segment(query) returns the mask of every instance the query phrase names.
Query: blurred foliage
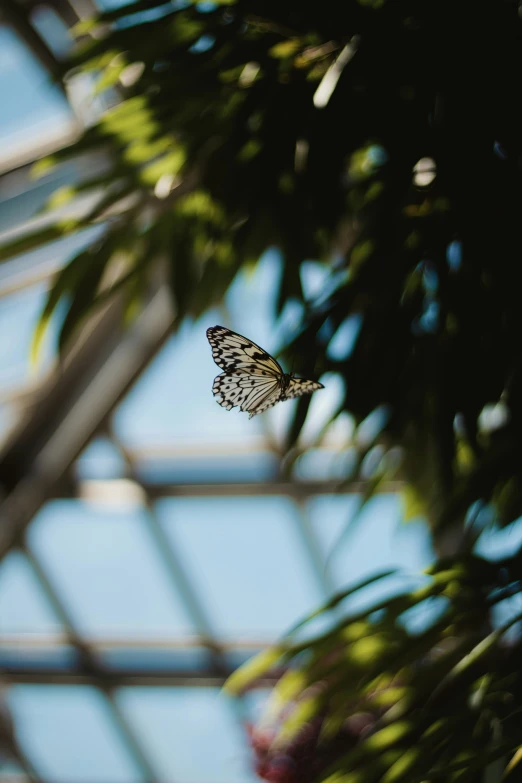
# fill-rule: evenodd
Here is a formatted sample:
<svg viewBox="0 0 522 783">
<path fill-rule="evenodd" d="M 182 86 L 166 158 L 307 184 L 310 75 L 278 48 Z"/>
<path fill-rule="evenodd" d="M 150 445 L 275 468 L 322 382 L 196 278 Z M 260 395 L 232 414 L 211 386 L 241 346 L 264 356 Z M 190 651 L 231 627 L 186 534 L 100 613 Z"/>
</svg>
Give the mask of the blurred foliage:
<svg viewBox="0 0 522 783">
<path fill-rule="evenodd" d="M 497 521 L 506 526 L 522 511 L 519 391 L 522 376 L 521 321 L 515 261 L 520 255 L 520 155 L 521 121 L 517 107 L 522 50 L 517 2 L 498 0 L 481 4 L 441 2 L 330 2 L 297 10 L 277 2 L 195 3 L 140 0 L 79 24 L 76 53 L 64 66 L 64 80 L 88 71 L 111 105 L 74 145 L 36 164 L 37 174 L 81 153 L 105 153 L 109 169 L 56 192 L 48 202 L 50 221 L 0 249 L 4 259 L 100 221 L 106 229 L 98 243 L 72 260 L 57 277 L 35 337 L 35 350 L 59 303 L 66 312 L 59 343 L 63 346 L 95 305 L 123 291 L 132 318 L 155 268 L 161 266 L 170 280 L 177 322 L 218 303 L 239 269 L 275 245 L 282 252 L 283 266 L 277 300 L 279 315 L 290 300 L 304 303 L 302 329 L 287 349 L 300 373 L 337 372 L 345 381 L 344 408 L 360 423 L 379 408 L 389 414 L 378 444 L 403 447 L 402 475 L 407 479 L 406 516 L 422 513 L 436 531 L 462 522 L 471 503 L 494 504 Z M 304 301 L 299 268 L 306 259 L 322 260 L 331 273 L 318 301 Z M 334 358 L 328 346 L 338 330 L 354 317 L 362 319 L 354 349 Z M 505 407 L 504 420 L 491 429 L 480 423 L 486 405 Z M 88 192 L 96 201 L 87 214 L 62 210 Z M 295 444 L 306 413 L 307 400 L 301 401 L 287 445 Z"/>
<path fill-rule="evenodd" d="M 456 558 L 435 568 L 430 586 L 343 621 L 330 632 L 305 645 L 289 640 L 265 661 L 292 665 L 273 697 L 293 706 L 277 733 L 277 743 L 291 747 L 303 725 L 320 727 L 312 758 L 299 780 L 363 781 L 479 780 L 479 769 L 501 763 L 518 774 L 520 680 L 515 662 L 518 645 L 504 645 L 504 630 L 491 630 L 491 609 L 500 596 L 518 593 L 520 562 L 491 566 L 471 554 L 485 524 L 512 525 L 522 513 L 522 319 L 518 267 L 522 255 L 521 208 L 522 115 L 519 110 L 522 43 L 518 1 L 452 2 L 448 0 L 352 0 L 295 5 L 267 0 L 191 3 L 138 0 L 78 25 L 78 46 L 63 70 L 64 81 L 87 71 L 111 105 L 74 145 L 37 164 L 37 174 L 81 154 L 105 154 L 108 169 L 52 195 L 46 224 L 0 248 L 4 259 L 100 222 L 104 235 L 58 273 L 36 334 L 35 348 L 58 304 L 65 310 L 61 334 L 62 348 L 93 308 L 117 293 L 126 297 L 131 318 L 157 268 L 170 280 L 177 325 L 185 316 L 196 317 L 220 300 L 238 271 L 272 246 L 281 250 L 282 270 L 277 299 L 278 317 L 290 301 L 302 303 L 303 323 L 285 352 L 302 375 L 338 374 L 344 381 L 344 398 L 335 416 L 347 411 L 356 422 L 354 472 L 370 480 L 368 495 L 385 479 L 397 474 L 405 483 L 405 517 L 424 516 L 429 522 L 438 554 Z M 401 621 L 406 610 L 436 599 L 446 602 L 444 612 L 428 629 L 413 637 Z M 323 292 L 311 302 L 305 299 L 299 271 L 308 258 L 322 262 L 329 274 Z M 287 441 L 290 466 L 308 405 L 305 398 L 299 402 Z M 358 336 L 342 356 L 331 348 L 333 338 L 355 318 Z M 63 209 L 88 192 L 96 201 L 86 215 Z M 232 680 L 231 689 L 259 673 L 258 662 Z M 280 758 L 271 779 L 283 780 L 285 767 Z"/>
<path fill-rule="evenodd" d="M 327 606 L 297 626 L 280 645 L 258 656 L 230 677 L 226 688 L 235 695 L 256 684 L 267 672 L 284 670 L 270 696 L 263 721 L 252 730 L 251 738 L 260 777 L 273 783 L 306 783 L 321 779 L 333 783 L 407 783 L 499 780 L 507 767 L 505 780 L 517 780 L 522 719 L 520 666 L 521 644 L 505 638 L 522 617 L 521 612 L 493 631 L 487 631 L 490 611 L 520 590 L 522 553 L 496 564 L 474 557 L 446 560 L 429 569 L 430 580 L 412 592 L 396 594 L 357 612 L 345 611 L 338 621 L 341 605 L 373 582 L 385 580 L 386 574 L 369 579 L 332 599 Z M 319 614 L 330 615 L 329 629 L 302 642 L 298 636 Z"/>
</svg>

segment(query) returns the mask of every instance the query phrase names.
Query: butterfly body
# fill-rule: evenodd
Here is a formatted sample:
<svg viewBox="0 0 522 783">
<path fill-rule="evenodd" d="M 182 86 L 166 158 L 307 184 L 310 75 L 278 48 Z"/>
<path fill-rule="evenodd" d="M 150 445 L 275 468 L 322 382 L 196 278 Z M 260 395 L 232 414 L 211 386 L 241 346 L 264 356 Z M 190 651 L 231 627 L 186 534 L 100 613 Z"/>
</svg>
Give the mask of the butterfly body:
<svg viewBox="0 0 522 783">
<path fill-rule="evenodd" d="M 217 402 L 228 410 L 239 405 L 240 410 L 248 412 L 250 418 L 264 411 L 279 402 L 312 393 L 324 386 L 314 381 L 298 378 L 292 374 L 284 373 L 278 362 L 264 350 L 248 339 L 222 326 L 208 328 L 207 333 L 214 360 L 223 372 L 214 379 L 213 392 Z"/>
</svg>

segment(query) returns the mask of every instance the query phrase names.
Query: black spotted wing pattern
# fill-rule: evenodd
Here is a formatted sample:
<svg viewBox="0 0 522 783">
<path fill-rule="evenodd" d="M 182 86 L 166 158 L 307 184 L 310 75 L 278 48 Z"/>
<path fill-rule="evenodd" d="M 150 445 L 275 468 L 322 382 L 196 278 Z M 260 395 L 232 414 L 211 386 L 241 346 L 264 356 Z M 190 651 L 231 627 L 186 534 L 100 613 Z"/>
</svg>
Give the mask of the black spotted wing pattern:
<svg viewBox="0 0 522 783">
<path fill-rule="evenodd" d="M 207 329 L 207 337 L 211 346 L 215 363 L 223 370 L 228 373 L 238 373 L 245 372 L 251 374 L 262 375 L 283 376 L 283 371 L 277 361 L 257 345 L 246 338 L 222 326 L 217 326 Z"/>
<path fill-rule="evenodd" d="M 228 410 L 239 405 L 241 410 L 249 412 L 250 418 L 279 401 L 281 394 L 281 388 L 279 380 L 275 377 L 269 377 L 257 375 L 250 375 L 243 372 L 239 374 L 232 374 L 222 373 L 215 378 L 213 386 L 213 392 L 217 402 Z"/>
<path fill-rule="evenodd" d="M 224 371 L 214 379 L 213 393 L 219 405 L 229 410 L 237 406 L 243 411 L 249 412 L 249 419 L 273 406 L 278 402 L 311 393 L 324 386 L 318 382 L 286 376 L 276 360 L 252 341 L 222 326 L 217 326 L 207 329 L 207 336 L 212 349 L 214 361 Z"/>
<path fill-rule="evenodd" d="M 311 394 L 315 391 L 324 387 L 321 383 L 300 378 L 290 378 L 288 385 L 284 392 L 282 400 L 286 400 L 298 397 L 307 394 Z"/>
</svg>

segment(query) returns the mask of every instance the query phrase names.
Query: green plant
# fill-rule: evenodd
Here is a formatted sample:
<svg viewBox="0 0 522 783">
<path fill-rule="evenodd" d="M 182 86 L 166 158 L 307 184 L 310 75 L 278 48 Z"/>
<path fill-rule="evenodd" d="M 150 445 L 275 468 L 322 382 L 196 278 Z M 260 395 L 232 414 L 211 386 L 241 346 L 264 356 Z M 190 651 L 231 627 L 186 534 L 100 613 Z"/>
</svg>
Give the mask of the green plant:
<svg viewBox="0 0 522 783">
<path fill-rule="evenodd" d="M 266 660 L 293 665 L 276 692 L 296 703 L 275 742 L 293 742 L 292 731 L 319 719 L 322 745 L 313 751 L 330 764 L 306 767 L 318 779 L 357 781 L 476 780 L 484 768 L 499 777 L 519 743 L 517 646 L 505 646 L 503 628 L 491 628 L 491 608 L 499 596 L 516 595 L 520 587 L 519 559 L 494 566 L 473 556 L 473 546 L 487 519 L 502 527 L 514 524 L 522 512 L 522 362 L 519 284 L 522 136 L 520 115 L 521 25 L 515 0 L 488 0 L 484 2 L 354 0 L 297 6 L 261 0 L 186 4 L 139 0 L 81 25 L 78 47 L 63 72 L 93 71 L 100 90 L 118 93 L 113 106 L 75 145 L 38 164 L 39 171 L 77 154 L 104 152 L 110 162 L 106 172 L 53 195 L 51 209 L 89 190 L 99 195 L 90 213 L 39 229 L 0 249 L 3 259 L 101 221 L 103 238 L 73 259 L 55 278 L 35 341 L 60 302 L 68 304 L 60 335 L 63 346 L 92 308 L 123 290 L 132 313 L 153 267 L 161 264 L 169 273 L 177 323 L 219 302 L 236 273 L 274 245 L 281 251 L 283 268 L 278 293 L 278 315 L 292 299 L 302 303 L 302 325 L 287 347 L 302 374 L 335 372 L 344 380 L 345 396 L 334 417 L 347 410 L 358 424 L 360 463 L 372 451 L 371 488 L 397 468 L 390 449 L 402 452 L 399 474 L 405 484 L 406 517 L 422 513 L 429 522 L 438 554 L 452 560 L 434 567 L 430 585 L 359 617 L 345 619 L 329 634 L 302 647 L 290 638 Z M 436 595 L 445 601 L 444 615 L 414 639 L 400 620 L 405 610 Z M 315 302 L 304 300 L 300 269 L 306 259 L 320 260 L 329 272 L 326 288 Z M 369 733 L 352 732 L 347 754 L 327 752 L 347 719 L 369 712 Z M 359 331 L 353 346 L 341 356 L 330 351 L 331 340 L 349 319 L 356 319 Z M 288 434 L 288 449 L 295 445 L 306 414 L 307 400 L 301 401 Z M 233 679 L 231 689 L 255 676 L 259 662 Z M 367 418 L 382 414 L 379 428 L 366 438 Z M 326 682 L 310 699 L 304 689 Z"/>
</svg>

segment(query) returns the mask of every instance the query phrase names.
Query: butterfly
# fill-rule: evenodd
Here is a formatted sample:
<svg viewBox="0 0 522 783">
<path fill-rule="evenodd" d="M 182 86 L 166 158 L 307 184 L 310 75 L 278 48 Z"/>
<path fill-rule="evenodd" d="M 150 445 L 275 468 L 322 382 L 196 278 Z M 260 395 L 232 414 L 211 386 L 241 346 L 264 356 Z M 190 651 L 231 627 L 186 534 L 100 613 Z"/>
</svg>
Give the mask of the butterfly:
<svg viewBox="0 0 522 783">
<path fill-rule="evenodd" d="M 218 325 L 207 329 L 207 336 L 212 350 L 213 360 L 224 371 L 214 379 L 213 393 L 219 405 L 229 410 L 237 406 L 243 411 L 248 412 L 250 418 L 263 412 L 278 402 L 308 394 L 325 387 L 320 383 L 296 377 L 292 374 L 285 374 L 278 362 L 264 350 L 250 340 L 222 326 Z"/>
</svg>

